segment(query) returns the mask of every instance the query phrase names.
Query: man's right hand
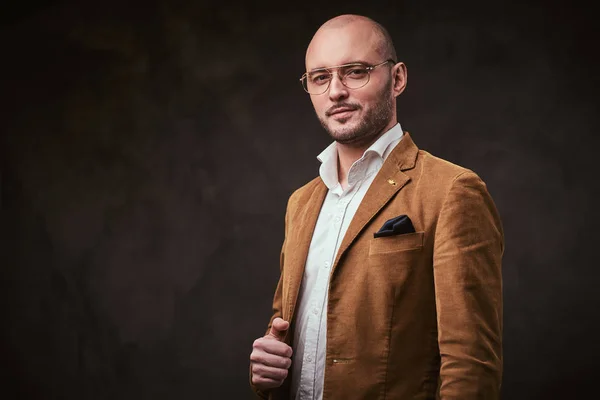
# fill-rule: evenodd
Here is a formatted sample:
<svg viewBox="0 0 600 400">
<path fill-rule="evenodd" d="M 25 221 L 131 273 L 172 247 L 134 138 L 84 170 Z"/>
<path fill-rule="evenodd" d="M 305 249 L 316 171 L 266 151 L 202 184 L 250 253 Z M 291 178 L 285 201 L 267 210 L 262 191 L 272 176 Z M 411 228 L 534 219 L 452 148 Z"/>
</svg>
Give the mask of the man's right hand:
<svg viewBox="0 0 600 400">
<path fill-rule="evenodd" d="M 253 350 L 250 356 L 252 376 L 252 382 L 258 389 L 262 391 L 275 388 L 281 386 L 288 374 L 288 370 L 291 365 L 292 348 L 282 341 L 285 333 L 289 328 L 289 322 L 279 318 L 275 318 L 273 322 L 269 333 L 263 337 L 255 340 L 253 344 Z"/>
</svg>

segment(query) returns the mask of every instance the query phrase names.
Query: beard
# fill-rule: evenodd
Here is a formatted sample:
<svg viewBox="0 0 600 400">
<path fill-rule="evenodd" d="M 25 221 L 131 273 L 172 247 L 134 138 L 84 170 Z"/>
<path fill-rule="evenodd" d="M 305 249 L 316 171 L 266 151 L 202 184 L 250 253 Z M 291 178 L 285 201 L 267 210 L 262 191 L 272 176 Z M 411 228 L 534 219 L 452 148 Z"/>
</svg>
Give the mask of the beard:
<svg viewBox="0 0 600 400">
<path fill-rule="evenodd" d="M 378 96 L 381 100 L 372 108 L 366 111 L 361 120 L 354 124 L 348 125 L 343 125 L 336 128 L 331 127 L 327 120 L 327 116 L 324 117 L 318 116 L 320 123 L 333 140 L 341 144 L 361 146 L 374 141 L 383 131 L 390 121 L 393 115 L 393 103 L 391 78 Z M 350 103 L 340 103 L 335 105 L 338 107 L 344 106 L 361 111 L 362 107 L 358 104 Z"/>
</svg>

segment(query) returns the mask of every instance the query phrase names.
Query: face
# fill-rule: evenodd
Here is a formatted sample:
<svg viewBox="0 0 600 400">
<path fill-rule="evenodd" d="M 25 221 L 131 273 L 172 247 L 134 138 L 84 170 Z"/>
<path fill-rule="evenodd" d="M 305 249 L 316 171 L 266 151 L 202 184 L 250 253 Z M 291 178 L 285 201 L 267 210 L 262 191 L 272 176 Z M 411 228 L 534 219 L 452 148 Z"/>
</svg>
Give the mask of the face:
<svg viewBox="0 0 600 400">
<path fill-rule="evenodd" d="M 394 67 L 390 62 L 371 71 L 369 82 L 363 87 L 356 89 L 349 89 L 342 84 L 335 70 L 328 91 L 319 95 L 310 95 L 318 118 L 325 129 L 334 140 L 342 144 L 361 146 L 370 143 L 383 132 L 390 128 L 396 123 L 395 98 L 399 93 L 395 89 L 395 80 L 392 75 Z M 306 60 L 307 71 L 319 68 L 346 64 L 359 61 L 373 66 L 386 60 L 378 53 L 376 43 L 379 38 L 368 25 L 351 24 L 341 28 L 328 28 L 317 32 L 307 51 Z"/>
</svg>

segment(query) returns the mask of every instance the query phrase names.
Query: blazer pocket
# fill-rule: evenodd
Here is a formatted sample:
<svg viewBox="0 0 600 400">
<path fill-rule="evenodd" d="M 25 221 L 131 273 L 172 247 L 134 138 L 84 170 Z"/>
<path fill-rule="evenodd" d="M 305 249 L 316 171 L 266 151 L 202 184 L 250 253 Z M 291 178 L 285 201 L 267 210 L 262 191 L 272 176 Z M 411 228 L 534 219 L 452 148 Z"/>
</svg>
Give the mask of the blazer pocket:
<svg viewBox="0 0 600 400">
<path fill-rule="evenodd" d="M 420 250 L 423 248 L 424 236 L 424 230 L 419 232 L 416 232 L 392 236 L 375 238 L 370 241 L 369 254 L 371 256 L 381 254 L 403 252 L 413 250 Z"/>
</svg>

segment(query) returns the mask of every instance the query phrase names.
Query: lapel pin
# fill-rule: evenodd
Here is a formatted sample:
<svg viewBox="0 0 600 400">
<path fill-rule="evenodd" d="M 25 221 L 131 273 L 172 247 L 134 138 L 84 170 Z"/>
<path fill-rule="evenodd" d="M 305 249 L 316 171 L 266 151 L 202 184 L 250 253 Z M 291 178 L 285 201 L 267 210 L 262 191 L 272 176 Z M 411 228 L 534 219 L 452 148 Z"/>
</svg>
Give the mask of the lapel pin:
<svg viewBox="0 0 600 400">
<path fill-rule="evenodd" d="M 396 186 L 396 181 L 392 180 L 393 179 L 388 179 L 388 183 L 394 186 Z"/>
</svg>

